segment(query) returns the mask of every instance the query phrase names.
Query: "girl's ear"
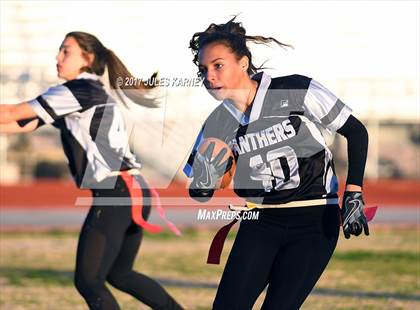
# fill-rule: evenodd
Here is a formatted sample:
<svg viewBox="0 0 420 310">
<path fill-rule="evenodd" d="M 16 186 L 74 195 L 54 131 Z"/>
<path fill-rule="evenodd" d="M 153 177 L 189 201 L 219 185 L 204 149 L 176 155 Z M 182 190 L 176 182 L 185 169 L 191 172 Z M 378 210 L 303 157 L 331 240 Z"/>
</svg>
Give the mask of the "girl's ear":
<svg viewBox="0 0 420 310">
<path fill-rule="evenodd" d="M 242 69 L 242 70 L 246 72 L 248 70 L 249 66 L 249 60 L 247 56 L 243 56 L 239 61 L 240 65 Z"/>
<path fill-rule="evenodd" d="M 88 53 L 84 55 L 87 57 L 84 57 L 86 61 L 85 66 L 86 67 L 91 67 L 92 64 L 94 60 L 95 56 L 93 53 Z"/>
</svg>

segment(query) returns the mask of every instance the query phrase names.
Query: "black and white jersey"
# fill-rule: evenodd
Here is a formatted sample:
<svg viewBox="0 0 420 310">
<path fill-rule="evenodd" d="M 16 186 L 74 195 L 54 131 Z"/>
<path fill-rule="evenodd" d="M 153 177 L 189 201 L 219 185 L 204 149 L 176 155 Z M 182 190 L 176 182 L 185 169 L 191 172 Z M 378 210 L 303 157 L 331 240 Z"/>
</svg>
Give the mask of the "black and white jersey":
<svg viewBox="0 0 420 310">
<path fill-rule="evenodd" d="M 50 88 L 45 93 L 28 102 L 36 113 L 39 120 L 38 126 L 45 124 L 51 124 L 60 130 L 63 147 L 72 174 L 78 187 L 90 188 L 107 177 L 114 171 L 128 170 L 134 168 L 141 168 L 134 155 L 130 152 L 127 132 L 123 116 L 116 102 L 105 90 L 97 75 L 84 72 L 75 79 Z"/>
<path fill-rule="evenodd" d="M 204 138 L 215 137 L 224 141 L 231 147 L 236 161 L 236 169 L 234 179 L 234 191 L 249 202 L 260 204 L 282 204 L 294 201 L 307 201 L 324 198 L 337 198 L 338 183 L 335 175 L 332 154 L 327 146 L 320 128 L 335 132 L 344 124 L 351 113 L 351 109 L 318 82 L 305 76 L 295 75 L 273 78 L 262 72 L 253 77 L 259 84 L 249 116 L 240 112 L 227 100 L 221 103 L 210 115 L 203 126 L 184 171 L 188 176 L 192 177 L 192 165 L 196 151 Z"/>
</svg>

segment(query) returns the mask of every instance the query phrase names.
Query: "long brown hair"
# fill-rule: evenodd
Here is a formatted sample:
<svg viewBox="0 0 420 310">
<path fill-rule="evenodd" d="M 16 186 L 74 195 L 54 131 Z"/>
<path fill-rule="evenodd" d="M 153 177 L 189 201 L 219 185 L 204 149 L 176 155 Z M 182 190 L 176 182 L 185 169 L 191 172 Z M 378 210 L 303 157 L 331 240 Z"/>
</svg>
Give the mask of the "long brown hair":
<svg viewBox="0 0 420 310">
<path fill-rule="evenodd" d="M 66 34 L 65 38 L 70 37 L 74 38 L 77 42 L 82 50 L 84 58 L 85 56 L 88 60 L 88 54 L 93 54 L 94 56 L 92 63 L 88 66 L 81 69 L 90 73 L 94 73 L 100 76 L 104 74 L 106 67 L 108 71 L 109 83 L 111 88 L 116 90 L 117 94 L 123 103 L 127 106 L 127 104 L 119 91 L 120 90 L 130 99 L 137 104 L 149 107 L 158 107 L 155 98 L 146 97 L 147 91 L 155 87 L 150 85 L 156 85 L 155 80 L 157 77 L 157 72 L 154 73 L 147 84 L 142 81 L 135 79 L 131 73 L 117 55 L 111 50 L 107 48 L 100 42 L 98 38 L 91 34 L 79 31 L 74 31 Z M 134 83 L 124 83 L 128 80 L 135 81 Z"/>
<path fill-rule="evenodd" d="M 246 35 L 246 31 L 241 22 L 234 22 L 237 16 L 234 16 L 233 18 L 224 24 L 216 24 L 212 23 L 205 31 L 195 33 L 190 41 L 189 47 L 192 51 L 194 56 L 193 60 L 194 64 L 199 65 L 198 56 L 199 51 L 205 46 L 211 43 L 217 42 L 221 43 L 230 48 L 237 57 L 237 59 L 241 59 L 243 56 L 247 56 L 249 60 L 248 74 L 252 76 L 254 74 L 263 67 L 256 67 L 252 61 L 252 55 L 246 44 L 248 40 L 257 44 L 263 44 L 267 45 L 272 42 L 274 42 L 283 48 L 288 47 L 293 48 L 293 46 L 288 44 L 282 43 L 273 37 L 253 36 Z"/>
</svg>

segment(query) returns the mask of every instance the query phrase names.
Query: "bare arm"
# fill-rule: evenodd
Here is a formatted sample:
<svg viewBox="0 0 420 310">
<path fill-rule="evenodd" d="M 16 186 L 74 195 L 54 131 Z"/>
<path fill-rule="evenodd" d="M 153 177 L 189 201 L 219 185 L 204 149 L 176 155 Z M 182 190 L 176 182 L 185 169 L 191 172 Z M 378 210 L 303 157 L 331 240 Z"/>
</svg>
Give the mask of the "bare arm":
<svg viewBox="0 0 420 310">
<path fill-rule="evenodd" d="M 15 121 L 5 124 L 0 124 L 0 133 L 18 133 L 29 132 L 34 131 L 37 127 L 39 120 L 35 119 L 23 126 L 22 127 Z"/>
<path fill-rule="evenodd" d="M 33 109 L 27 102 L 23 102 L 15 105 L 4 104 L 0 104 L 0 124 L 8 124 L 19 120 L 31 118 L 37 116 L 37 115 Z"/>
</svg>

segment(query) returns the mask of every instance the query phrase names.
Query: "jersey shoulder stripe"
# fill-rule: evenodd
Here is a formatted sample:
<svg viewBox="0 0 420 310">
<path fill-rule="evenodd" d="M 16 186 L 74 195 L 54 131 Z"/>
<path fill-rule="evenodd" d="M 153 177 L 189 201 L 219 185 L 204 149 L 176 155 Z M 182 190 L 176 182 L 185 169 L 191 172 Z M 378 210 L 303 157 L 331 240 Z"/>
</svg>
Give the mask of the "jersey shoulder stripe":
<svg viewBox="0 0 420 310">
<path fill-rule="evenodd" d="M 269 89 L 286 89 L 307 90 L 309 86 L 312 79 L 306 76 L 295 74 L 291 75 L 273 78 L 270 86 Z"/>
<path fill-rule="evenodd" d="M 91 79 L 75 79 L 62 84 L 67 87 L 82 107 L 82 110 L 85 110 L 93 106 L 104 104 L 109 100 L 108 95 L 104 89 L 103 85 L 100 81 Z"/>
</svg>

